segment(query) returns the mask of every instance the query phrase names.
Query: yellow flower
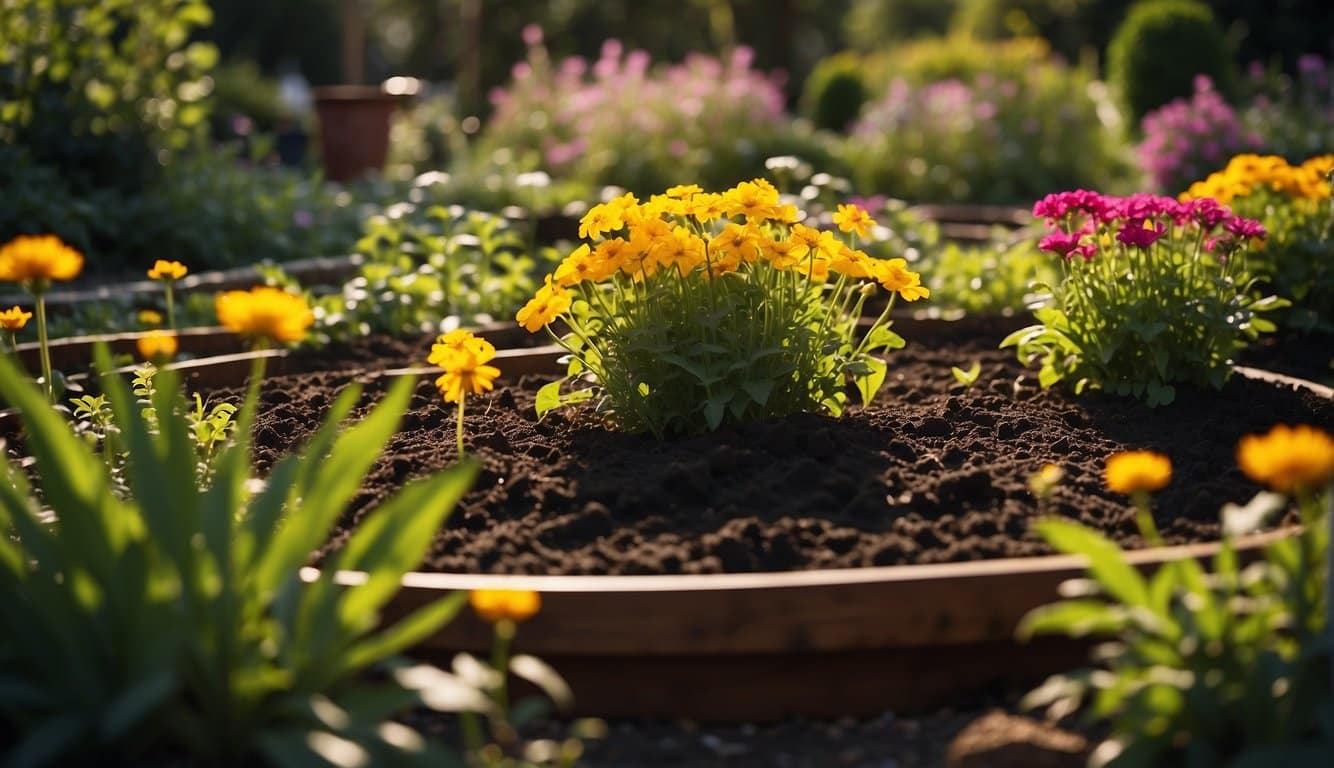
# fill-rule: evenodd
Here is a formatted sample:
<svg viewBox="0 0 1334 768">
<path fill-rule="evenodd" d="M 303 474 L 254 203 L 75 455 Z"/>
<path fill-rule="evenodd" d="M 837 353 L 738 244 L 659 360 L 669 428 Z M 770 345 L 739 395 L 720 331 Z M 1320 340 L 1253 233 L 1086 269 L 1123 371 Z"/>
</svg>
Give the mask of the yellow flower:
<svg viewBox="0 0 1334 768">
<path fill-rule="evenodd" d="M 23 311 L 18 305 L 11 308 L 11 309 L 0 311 L 0 328 L 11 333 L 21 330 L 32 316 L 32 313 Z"/>
<path fill-rule="evenodd" d="M 137 340 L 136 345 L 141 358 L 147 361 L 156 362 L 168 360 L 174 357 L 179 349 L 178 340 L 175 334 L 162 331 L 152 331 L 140 336 Z"/>
<path fill-rule="evenodd" d="M 624 212 L 623 208 L 609 204 L 599 204 L 590 209 L 581 220 L 578 233 L 580 238 L 593 239 L 599 237 L 604 233 L 621 229 L 625 224 L 623 216 Z"/>
<path fill-rule="evenodd" d="M 793 254 L 797 259 L 805 259 L 812 250 L 817 250 L 820 244 L 821 231 L 801 224 L 794 224 L 791 229 L 791 239 L 794 245 Z"/>
<path fill-rule="evenodd" d="M 138 320 L 140 324 L 146 327 L 156 327 L 161 325 L 163 320 L 161 313 L 151 309 L 143 309 L 138 314 Z"/>
<path fill-rule="evenodd" d="M 582 244 L 557 267 L 553 276 L 556 283 L 569 288 L 582 282 L 599 282 L 612 274 L 620 266 L 610 264 L 598 254 L 606 251 L 600 247 L 596 253 L 586 244 Z"/>
<path fill-rule="evenodd" d="M 758 179 L 748 182 L 743 182 L 723 194 L 723 205 L 724 213 L 729 216 L 745 215 L 747 222 L 759 223 L 774 217 L 778 213 L 779 201 L 777 190 L 766 180 Z"/>
<path fill-rule="evenodd" d="M 150 279 L 159 280 L 166 282 L 173 282 L 182 278 L 188 273 L 188 269 L 184 265 L 179 262 L 159 259 L 155 261 L 153 268 L 147 271 L 147 275 Z"/>
<path fill-rule="evenodd" d="M 314 314 L 303 297 L 291 294 L 273 287 L 262 286 L 246 291 L 229 291 L 219 294 L 215 299 L 215 308 L 219 323 L 231 331 L 246 337 L 263 338 L 276 343 L 291 343 L 304 339 L 314 322 Z"/>
<path fill-rule="evenodd" d="M 887 291 L 898 292 L 903 299 L 910 302 L 922 298 L 929 298 L 930 290 L 920 284 L 920 274 L 906 269 L 907 261 L 899 258 L 884 260 L 872 260 L 870 265 L 871 275 Z"/>
<path fill-rule="evenodd" d="M 1315 490 L 1334 479 L 1334 438 L 1320 429 L 1305 425 L 1293 427 L 1278 425 L 1265 435 L 1249 435 L 1242 438 L 1237 447 L 1237 462 L 1248 477 L 1279 492 L 1291 493 L 1297 490 Z"/>
<path fill-rule="evenodd" d="M 752 261 L 759 257 L 759 250 L 761 241 L 760 234 L 755 228 L 734 223 L 730 223 L 708 243 L 711 257 L 725 263 L 738 263 Z"/>
<path fill-rule="evenodd" d="M 1107 487 L 1114 492 L 1125 494 L 1131 494 L 1156 491 L 1168 484 L 1172 475 L 1171 461 L 1165 456 L 1151 451 L 1130 451 L 1114 455 L 1107 460 L 1105 470 L 1105 479 Z"/>
<path fill-rule="evenodd" d="M 478 337 L 470 331 L 463 329 L 457 329 L 439 336 L 433 346 L 427 361 L 431 364 L 444 367 L 445 361 L 450 354 L 461 352 L 469 353 L 480 363 L 486 363 L 495 358 L 496 351 L 494 345 L 485 339 Z"/>
<path fill-rule="evenodd" d="M 71 280 L 81 272 L 83 265 L 83 256 L 53 235 L 30 236 L 21 234 L 0 248 L 0 282 L 30 283 L 41 292 L 49 282 Z"/>
<path fill-rule="evenodd" d="M 855 233 L 858 237 L 865 238 L 870 235 L 871 229 L 875 226 L 875 222 L 866 211 L 855 205 L 844 205 L 840 204 L 833 216 L 833 221 L 843 233 Z"/>
<path fill-rule="evenodd" d="M 475 612 L 484 620 L 491 623 L 506 621 L 517 623 L 525 621 L 538 613 L 541 607 L 541 600 L 539 592 L 527 590 L 476 589 L 470 592 L 469 601 Z"/>
<path fill-rule="evenodd" d="M 701 187 L 695 184 L 673 186 L 666 190 L 665 194 L 667 197 L 685 200 L 689 200 L 695 195 L 699 194 L 703 191 Z"/>
<path fill-rule="evenodd" d="M 493 389 L 495 380 L 500 374 L 499 369 L 484 362 L 471 348 L 447 350 L 439 356 L 433 355 L 433 362 L 437 362 L 445 371 L 434 383 L 446 402 L 460 402 L 465 395 L 472 394 L 478 395 Z"/>
<path fill-rule="evenodd" d="M 516 315 L 516 321 L 531 333 L 552 322 L 572 306 L 572 297 L 566 289 L 552 282 L 549 276 L 544 286 L 538 290 L 536 294 Z"/>
<path fill-rule="evenodd" d="M 678 226 L 668 235 L 656 241 L 650 249 L 650 254 L 659 268 L 677 268 L 682 275 L 688 274 L 705 262 L 705 244 L 703 240 L 684 227 Z"/>
</svg>

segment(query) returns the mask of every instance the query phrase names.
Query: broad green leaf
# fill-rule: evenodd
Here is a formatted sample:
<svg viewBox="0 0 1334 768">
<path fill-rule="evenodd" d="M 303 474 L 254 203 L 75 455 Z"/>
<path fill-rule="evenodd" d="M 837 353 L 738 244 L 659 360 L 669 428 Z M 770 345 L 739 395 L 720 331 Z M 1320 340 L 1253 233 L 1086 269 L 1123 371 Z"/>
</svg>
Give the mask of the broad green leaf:
<svg viewBox="0 0 1334 768">
<path fill-rule="evenodd" d="M 1140 573 L 1128 563 L 1119 547 L 1103 535 L 1075 523 L 1063 520 L 1047 519 L 1037 523 L 1034 528 L 1052 547 L 1063 553 L 1083 556 L 1087 560 L 1090 576 L 1100 583 L 1107 593 L 1129 606 L 1149 606 L 1149 601 L 1146 583 Z"/>
</svg>

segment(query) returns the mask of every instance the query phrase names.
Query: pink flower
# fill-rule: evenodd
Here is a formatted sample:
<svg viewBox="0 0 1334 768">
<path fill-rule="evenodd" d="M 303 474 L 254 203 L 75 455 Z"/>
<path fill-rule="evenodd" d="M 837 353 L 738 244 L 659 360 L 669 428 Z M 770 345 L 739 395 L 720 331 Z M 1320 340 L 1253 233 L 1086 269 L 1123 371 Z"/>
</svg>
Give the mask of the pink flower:
<svg viewBox="0 0 1334 768">
<path fill-rule="evenodd" d="M 1117 241 L 1132 247 L 1148 248 L 1165 234 L 1166 228 L 1162 222 L 1151 222 L 1146 219 L 1131 219 L 1119 230 L 1116 236 Z"/>
<path fill-rule="evenodd" d="M 1081 245 L 1080 240 L 1084 237 L 1084 232 L 1054 232 L 1041 239 L 1038 246 L 1040 250 L 1057 254 L 1068 259 L 1072 253 L 1079 253 L 1086 259 L 1091 258 L 1096 249 L 1091 243 Z"/>
<path fill-rule="evenodd" d="M 1239 238 L 1263 239 L 1267 233 L 1264 227 L 1260 222 L 1237 216 L 1233 216 L 1224 223 L 1225 230 Z"/>
</svg>

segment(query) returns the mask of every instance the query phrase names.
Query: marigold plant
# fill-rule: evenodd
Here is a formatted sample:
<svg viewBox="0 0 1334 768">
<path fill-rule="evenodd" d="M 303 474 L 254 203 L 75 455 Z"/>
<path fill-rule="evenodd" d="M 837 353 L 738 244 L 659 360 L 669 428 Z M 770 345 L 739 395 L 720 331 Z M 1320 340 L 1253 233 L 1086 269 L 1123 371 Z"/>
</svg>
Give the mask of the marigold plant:
<svg viewBox="0 0 1334 768">
<path fill-rule="evenodd" d="M 465 453 L 464 434 L 464 420 L 465 402 L 468 395 L 480 395 L 493 389 L 495 380 L 500 374 L 499 369 L 488 364 L 496 357 L 495 347 L 488 341 L 466 330 L 459 329 L 440 336 L 433 346 L 428 362 L 441 367 L 444 373 L 434 381 L 445 402 L 457 403 L 457 449 L 460 456 Z"/>
<path fill-rule="evenodd" d="M 1241 440 L 1237 448 L 1237 462 L 1248 477 L 1271 488 L 1279 493 L 1294 494 L 1317 491 L 1334 480 L 1334 438 L 1320 429 L 1306 425 L 1295 426 L 1279 425 L 1264 435 L 1248 435 Z"/>
<path fill-rule="evenodd" d="M 11 351 L 17 351 L 17 332 L 25 327 L 32 314 L 23 310 L 17 305 L 9 309 L 0 311 L 0 326 L 7 334 Z"/>
<path fill-rule="evenodd" d="M 569 331 L 557 340 L 571 352 L 567 379 L 544 387 L 538 397 L 538 414 L 563 404 L 599 397 L 599 408 L 623 429 L 665 435 L 715 429 L 725 422 L 740 422 L 804 411 L 843 412 L 850 380 L 868 404 L 885 379 L 886 363 L 875 354 L 905 344 L 889 327 L 889 313 L 897 295 L 911 302 L 930 294 L 903 259 L 876 259 L 857 249 L 858 233 L 871 225 L 865 212 L 846 207 L 836 217 L 846 236 L 802 224 L 802 211 L 781 202 L 775 187 L 761 178 L 720 193 L 708 193 L 693 185 L 677 186 L 642 203 L 629 194 L 592 208 L 581 222 L 580 235 L 588 241 L 573 250 L 517 318 L 530 331 L 562 321 Z M 871 326 L 858 324 L 868 300 L 882 289 L 890 294 Z M 593 383 L 561 396 L 564 383 Z"/>
<path fill-rule="evenodd" d="M 1230 373 L 1234 354 L 1261 333 L 1275 330 L 1275 324 L 1257 314 L 1288 305 L 1278 297 L 1255 298 L 1255 281 L 1247 271 L 1247 255 L 1266 232 L 1259 222 L 1235 215 L 1211 197 L 1185 201 L 1145 194 L 1119 198 L 1082 190 L 1048 195 L 1034 205 L 1033 215 L 1044 218 L 1051 232 L 1039 242 L 1040 249 L 1062 257 L 1062 279 L 1052 289 L 1052 301 L 1035 312 L 1038 323 L 1006 337 L 1001 346 L 1015 347 L 1024 364 L 1040 366 L 1039 381 L 1044 388 L 1066 379 L 1073 381 L 1077 392 L 1092 385 L 1116 394 L 1143 397 L 1151 406 L 1172 402 L 1176 383 L 1221 388 Z"/>
<path fill-rule="evenodd" d="M 147 271 L 147 275 L 150 279 L 163 282 L 164 286 L 166 310 L 169 328 L 176 329 L 174 306 L 174 292 L 175 282 L 188 275 L 188 268 L 180 262 L 158 259 L 152 268 Z"/>
<path fill-rule="evenodd" d="M 1312 157 L 1298 165 L 1290 165 L 1283 157 L 1242 154 L 1232 158 L 1225 168 L 1192 185 L 1181 197 L 1183 201 L 1211 197 L 1228 206 L 1239 215 L 1261 221 L 1268 233 L 1264 242 L 1255 249 L 1249 260 L 1252 273 L 1269 283 L 1278 295 L 1292 299 L 1295 305 L 1289 323 L 1309 329 L 1322 321 L 1327 325 L 1334 316 L 1334 241 L 1330 240 L 1334 220 L 1334 198 L 1331 194 L 1330 174 L 1334 169 L 1334 154 Z"/>
</svg>

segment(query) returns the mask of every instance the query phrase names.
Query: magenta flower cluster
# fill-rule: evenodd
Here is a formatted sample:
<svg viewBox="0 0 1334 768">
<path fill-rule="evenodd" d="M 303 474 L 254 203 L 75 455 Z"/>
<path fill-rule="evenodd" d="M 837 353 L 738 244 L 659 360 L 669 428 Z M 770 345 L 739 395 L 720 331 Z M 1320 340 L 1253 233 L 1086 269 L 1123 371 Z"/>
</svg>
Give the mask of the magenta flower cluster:
<svg viewBox="0 0 1334 768">
<path fill-rule="evenodd" d="M 1035 203 L 1032 212 L 1035 217 L 1043 218 L 1048 228 L 1054 230 L 1039 241 L 1039 249 L 1069 258 L 1077 254 L 1087 260 L 1097 255 L 1103 235 L 1112 235 L 1117 242 L 1130 247 L 1146 249 L 1166 236 L 1190 238 L 1193 243 L 1202 239 L 1206 249 L 1226 256 L 1242 241 L 1264 238 L 1266 229 L 1258 222 L 1238 216 L 1212 198 L 1203 198 L 1181 201 L 1168 197 L 1143 193 L 1122 197 L 1111 196 L 1088 190 L 1075 190 L 1049 194 Z"/>
<path fill-rule="evenodd" d="M 1142 123 L 1143 140 L 1137 147 L 1139 167 L 1147 174 L 1155 188 L 1164 192 L 1179 192 L 1221 167 L 1235 154 L 1260 148 L 1263 138 L 1255 131 L 1245 130 L 1242 119 L 1215 89 L 1209 78 L 1201 75 L 1196 78 L 1193 95 L 1188 99 L 1178 99 L 1146 115 Z"/>
</svg>

